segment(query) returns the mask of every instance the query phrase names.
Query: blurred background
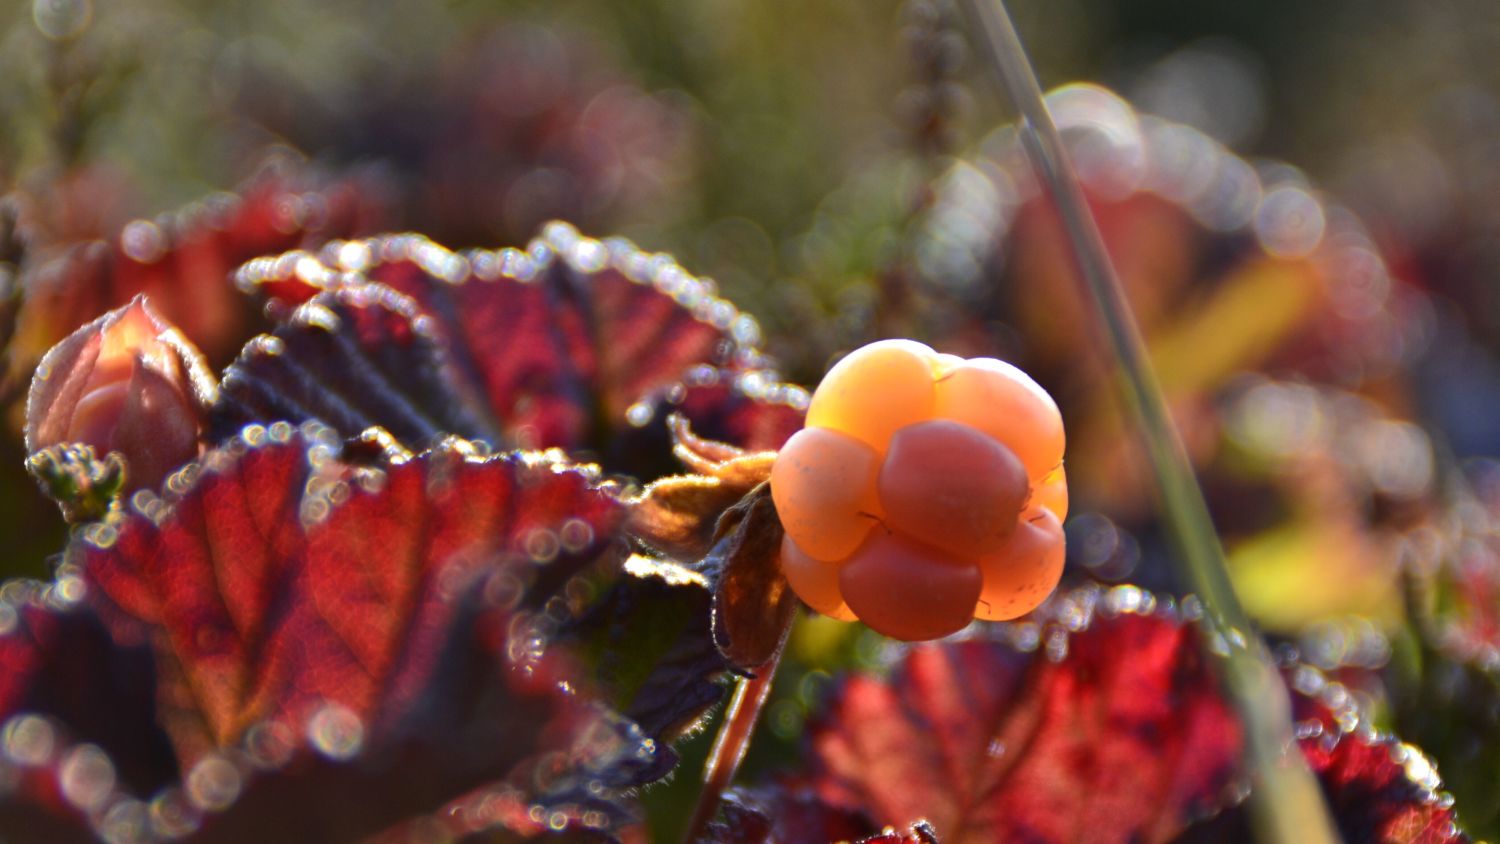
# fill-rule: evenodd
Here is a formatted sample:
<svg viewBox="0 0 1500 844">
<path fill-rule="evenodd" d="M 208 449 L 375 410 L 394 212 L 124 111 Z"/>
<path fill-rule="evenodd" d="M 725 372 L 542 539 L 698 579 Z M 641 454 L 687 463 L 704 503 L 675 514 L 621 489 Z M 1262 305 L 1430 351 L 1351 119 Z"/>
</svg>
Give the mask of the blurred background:
<svg viewBox="0 0 1500 844">
<path fill-rule="evenodd" d="M 840 351 L 881 336 L 913 336 L 946 351 L 1016 359 L 1057 396 L 1070 425 L 1069 577 L 1179 592 L 1139 458 L 1112 402 L 1111 366 L 1076 292 L 1068 254 L 1006 125 L 1012 115 L 967 39 L 963 10 L 948 0 L 476 2 L 293 0 L 262 4 L 3 0 L 0 12 L 0 262 L 9 426 L 0 449 L 0 572 L 42 575 L 64 527 L 21 470 L 17 418 L 31 368 L 50 343 L 140 288 L 159 292 L 168 313 L 222 366 L 250 333 L 253 321 L 218 300 L 225 273 L 254 254 L 386 230 L 417 230 L 450 247 L 522 245 L 553 217 L 671 254 L 760 320 L 786 379 L 811 385 Z M 1209 4 L 1174 0 L 1018 0 L 1011 5 L 1088 189 L 1214 509 L 1243 601 L 1278 641 L 1343 677 L 1378 711 L 1437 756 L 1469 822 L 1484 827 L 1500 810 L 1483 778 L 1498 773 L 1473 737 L 1500 737 L 1495 707 L 1463 709 L 1500 669 L 1500 462 L 1500 148 L 1500 6 L 1478 0 Z M 880 643 L 849 626 L 801 626 L 750 770 L 776 766 L 833 670 L 882 660 Z M 218 238 L 192 270 L 139 282 L 121 268 L 150 262 L 206 226 Z M 228 190 L 251 198 L 271 184 L 268 237 L 242 237 L 245 217 L 218 210 Z M 1418 705 L 1468 725 L 1458 737 L 1428 729 Z M 692 776 L 647 796 L 670 807 Z"/>
</svg>

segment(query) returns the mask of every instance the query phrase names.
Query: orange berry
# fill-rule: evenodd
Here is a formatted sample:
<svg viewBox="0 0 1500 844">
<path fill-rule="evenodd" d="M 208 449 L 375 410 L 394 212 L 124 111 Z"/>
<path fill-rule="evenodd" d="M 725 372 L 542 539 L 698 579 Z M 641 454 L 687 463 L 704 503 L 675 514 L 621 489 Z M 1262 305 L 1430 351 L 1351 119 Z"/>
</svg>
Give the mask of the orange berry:
<svg viewBox="0 0 1500 844">
<path fill-rule="evenodd" d="M 1065 468 L 1059 465 L 1033 485 L 1030 502 L 1027 508 L 1028 512 L 1044 508 L 1050 510 L 1059 521 L 1065 521 L 1069 506 L 1069 497 Z"/>
<path fill-rule="evenodd" d="M 806 604 L 819 613 L 844 621 L 855 621 L 856 617 L 844 602 L 839 587 L 840 565 L 815 559 L 804 553 L 790 537 L 786 536 L 783 540 L 781 551 L 782 569 L 794 593 Z"/>
<path fill-rule="evenodd" d="M 993 437 L 1016 453 L 1025 467 L 1029 478 L 1037 481 L 1062 462 L 1065 441 L 1062 418 L 1054 401 L 1033 379 L 1011 364 L 992 358 L 974 358 L 949 371 L 936 382 L 935 418 L 955 420 L 974 427 Z"/>
<path fill-rule="evenodd" d="M 949 554 L 892 533 L 877 529 L 841 568 L 839 582 L 846 606 L 865 624 L 884 635 L 906 641 L 935 639 L 959 631 L 973 618 L 982 583 L 980 572 L 974 564 L 955 562 Z"/>
<path fill-rule="evenodd" d="M 901 427 L 930 418 L 933 414 L 935 390 L 932 368 L 935 353 L 925 345 L 907 340 L 886 340 L 870 344 L 852 352 L 841 360 L 829 371 L 812 396 L 806 419 L 807 426 L 828 428 L 851 435 L 883 453 L 892 434 Z"/>
<path fill-rule="evenodd" d="M 878 489 L 888 528 L 970 561 L 999 549 L 1014 530 L 1029 489 L 1025 469 L 1014 453 L 991 437 L 968 425 L 941 418 L 908 426 L 895 432 L 879 474 Z"/>
<path fill-rule="evenodd" d="M 882 634 L 909 642 L 937 638 L 961 630 L 973 618 L 1008 620 L 1032 610 L 1050 594 L 1061 577 L 1065 553 L 1061 523 L 1069 508 L 1061 415 L 1051 397 L 1025 373 L 992 357 L 967 360 L 910 341 L 889 339 L 855 350 L 833 367 L 811 397 L 806 428 L 786 443 L 772 470 L 771 493 L 786 532 L 780 561 L 791 590 L 813 609 L 839 619 L 858 619 Z"/>
<path fill-rule="evenodd" d="M 932 360 L 932 372 L 935 378 L 942 378 L 950 372 L 965 363 L 966 359 L 954 354 L 944 353 L 936 353 Z"/>
<path fill-rule="evenodd" d="M 860 545 L 882 513 L 875 488 L 880 456 L 870 447 L 849 435 L 823 428 L 806 428 L 794 434 L 782 448 L 772 468 L 771 494 L 784 529 L 803 551 L 821 561 L 843 560 Z"/>
<path fill-rule="evenodd" d="M 1036 608 L 1052 593 L 1060 579 L 1065 559 L 1065 540 L 1060 521 L 1050 510 L 1042 510 L 1038 516 L 1021 521 L 1010 540 L 1000 551 L 981 560 L 978 566 L 984 580 L 975 616 L 984 620 L 1000 621 L 1014 619 Z"/>
</svg>

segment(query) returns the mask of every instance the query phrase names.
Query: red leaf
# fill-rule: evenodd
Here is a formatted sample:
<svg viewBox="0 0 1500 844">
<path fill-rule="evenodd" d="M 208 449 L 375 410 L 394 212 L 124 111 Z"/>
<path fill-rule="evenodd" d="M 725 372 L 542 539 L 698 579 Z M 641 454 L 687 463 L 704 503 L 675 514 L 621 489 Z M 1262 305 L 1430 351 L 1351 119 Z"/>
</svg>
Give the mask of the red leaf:
<svg viewBox="0 0 1500 844">
<path fill-rule="evenodd" d="M 81 325 L 143 293 L 161 307 L 163 314 L 214 360 L 222 360 L 245 339 L 250 313 L 226 281 L 235 267 L 255 256 L 370 231 L 378 215 L 366 189 L 355 179 L 327 184 L 283 168 L 271 168 L 243 188 L 240 196 L 220 195 L 153 220 L 135 220 L 103 241 L 66 241 L 28 250 L 21 272 L 26 293 L 10 350 L 10 380 L 26 379 L 41 354 Z"/>
<path fill-rule="evenodd" d="M 1349 841 L 1404 842 L 1408 844 L 1439 844 L 1466 839 L 1456 828 L 1452 810 L 1441 806 L 1433 796 L 1437 776 L 1420 752 L 1392 741 L 1367 741 L 1355 735 L 1341 736 L 1334 732 L 1328 739 L 1310 738 L 1301 743 L 1310 767 L 1323 783 L 1325 794 L 1344 838 Z M 1416 782 L 1413 775 L 1430 778 L 1427 782 Z"/>
<path fill-rule="evenodd" d="M 1197 630 L 1169 613 L 1154 613 L 1155 600 L 1129 586 L 1106 596 L 1100 613 L 1094 613 L 1096 593 L 1087 589 L 1053 604 L 1052 622 L 999 628 L 1010 641 L 1028 642 L 1030 652 L 1000 642 L 966 641 L 913 647 L 889 681 L 856 675 L 840 689 L 809 733 L 814 760 L 805 781 L 832 811 L 861 813 L 871 826 L 927 819 L 945 842 L 1020 840 L 1041 842 L 1167 841 L 1230 803 L 1239 774 L 1240 729 L 1201 653 Z M 1452 826 L 1453 814 L 1432 796 L 1433 783 L 1415 783 L 1392 758 L 1396 743 L 1339 732 L 1333 724 L 1358 721 L 1349 711 L 1335 717 L 1321 699 L 1294 698 L 1305 716 L 1317 718 L 1302 746 L 1330 799 L 1337 824 L 1348 840 L 1395 842 L 1463 840 Z M 1212 837 L 1228 834 L 1238 820 L 1231 813 L 1214 822 Z M 1339 698 L 1330 684 L 1328 700 Z"/>
<path fill-rule="evenodd" d="M 164 734 L 155 723 L 155 673 L 148 650 L 142 645 L 123 645 L 114 641 L 96 617 L 74 606 L 80 583 L 74 575 L 66 575 L 53 585 L 21 580 L 7 583 L 0 597 L 0 725 L 24 713 L 64 723 L 75 740 L 94 744 L 119 761 L 115 774 L 132 787 L 144 791 L 160 787 L 177 777 L 176 761 Z"/>
<path fill-rule="evenodd" d="M 212 421 L 215 438 L 230 436 L 251 422 L 320 420 L 352 436 L 378 424 L 415 449 L 431 445 L 447 433 L 477 439 L 493 432 L 481 422 L 483 409 L 454 370 L 444 348 L 412 300 L 382 285 L 367 284 L 321 293 L 287 315 L 273 334 L 250 341 L 226 373 Z"/>
<path fill-rule="evenodd" d="M 497 447 L 605 447 L 617 432 L 649 421 L 653 406 L 637 404 L 680 382 L 693 366 L 724 364 L 747 368 L 761 364 L 756 323 L 714 294 L 711 284 L 690 275 L 667 257 L 647 255 L 624 241 L 601 242 L 583 238 L 565 224 L 554 224 L 525 251 L 453 253 L 417 236 L 398 236 L 329 246 L 326 265 L 303 253 L 252 262 L 239 273 L 240 286 L 267 294 L 281 314 L 323 290 L 379 282 L 411 298 L 425 315 L 457 378 L 456 394 L 480 396 L 482 436 Z"/>
<path fill-rule="evenodd" d="M 246 431 L 246 441 L 216 452 L 174 485 L 190 487 L 174 504 L 149 503 L 142 514 L 90 531 L 91 541 L 75 548 L 92 597 L 104 599 L 150 631 L 162 660 L 182 671 L 174 697 L 192 708 L 167 722 L 180 753 L 189 764 L 204 749 L 234 742 L 254 723 L 277 720 L 297 730 L 326 703 L 338 704 L 376 728 L 396 717 L 430 675 L 436 640 L 456 610 L 452 595 L 474 579 L 499 571 L 524 582 L 546 568 L 531 564 L 529 553 L 573 571 L 605 548 L 622 513 L 615 499 L 594 489 L 589 475 L 518 455 L 476 460 L 451 447 L 382 470 L 358 469 L 336 461 L 337 447 L 316 435 L 282 427 Z M 559 538 L 565 527 L 578 538 L 565 550 Z"/>
<path fill-rule="evenodd" d="M 852 678 L 811 734 L 817 792 L 832 805 L 863 809 L 870 818 L 902 824 L 926 818 L 948 842 L 1011 840 L 1164 840 L 1197 814 L 1217 807 L 1233 777 L 1240 732 L 1203 661 L 1192 630 L 1144 615 L 1097 620 L 1090 632 L 1072 638 L 1065 661 L 1038 659 L 996 643 L 970 642 L 914 648 L 890 683 L 866 677 Z"/>
<path fill-rule="evenodd" d="M 551 616 L 538 612 L 566 579 L 612 550 L 623 507 L 587 472 L 536 454 L 478 458 L 458 442 L 379 470 L 342 463 L 327 430 L 280 425 L 255 429 L 169 480 L 170 503 L 138 493 L 131 514 L 92 525 L 71 551 L 61 588 L 85 595 L 84 620 L 99 612 L 113 638 L 102 637 L 103 665 L 115 664 L 129 641 L 149 643 L 156 669 L 155 709 L 178 760 L 189 830 L 195 841 L 342 840 L 363 837 L 496 780 L 527 806 L 540 799 L 554 812 L 598 825 L 613 822 L 612 790 L 637 784 L 656 767 L 655 752 L 636 727 L 563 691 L 563 655 L 544 648 Z M 60 647 L 37 658 L 32 639 L 0 638 L 0 660 L 20 673 L 20 683 L 0 685 L 1 718 L 53 717 L 58 736 L 78 738 L 89 717 L 37 699 L 44 668 L 80 658 Z M 88 811 L 96 830 L 107 820 L 102 805 L 135 799 L 127 788 L 111 786 Z M 68 772 L 51 756 L 36 761 L 44 782 L 62 782 Z M 97 693 L 85 706 L 96 714 L 120 703 Z"/>
<path fill-rule="evenodd" d="M 176 762 L 165 736 L 155 724 L 154 673 L 149 652 L 142 646 L 120 646 L 112 640 L 97 618 L 76 608 L 79 580 L 67 574 L 53 584 L 13 580 L 0 589 L 0 783 L 0 828 L 17 841 L 94 841 L 88 817 L 121 789 L 156 790 L 179 778 Z"/>
</svg>

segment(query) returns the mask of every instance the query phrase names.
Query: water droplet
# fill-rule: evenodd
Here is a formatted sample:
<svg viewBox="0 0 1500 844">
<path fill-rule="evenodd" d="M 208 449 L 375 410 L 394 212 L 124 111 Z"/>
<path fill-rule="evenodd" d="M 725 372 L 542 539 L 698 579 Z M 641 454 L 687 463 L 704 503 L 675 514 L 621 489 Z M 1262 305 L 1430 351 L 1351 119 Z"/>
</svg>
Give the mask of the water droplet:
<svg viewBox="0 0 1500 844">
<path fill-rule="evenodd" d="M 332 759 L 341 761 L 353 758 L 360 751 L 364 738 L 364 725 L 353 711 L 337 703 L 330 702 L 317 711 L 308 722 L 307 735 L 312 744 L 319 752 Z"/>
<path fill-rule="evenodd" d="M 99 549 L 106 549 L 112 546 L 118 537 L 118 532 L 114 525 L 104 522 L 98 522 L 86 527 L 83 532 L 84 540 Z"/>
<path fill-rule="evenodd" d="M 140 844 L 145 841 L 149 820 L 149 808 L 141 801 L 130 798 L 124 798 L 111 805 L 97 824 L 96 831 L 109 844 Z"/>
<path fill-rule="evenodd" d="M 251 447 L 257 447 L 263 444 L 267 435 L 267 430 L 263 425 L 255 424 L 244 426 L 240 433 L 240 439 L 247 445 Z"/>
<path fill-rule="evenodd" d="M 342 269 L 348 272 L 361 272 L 368 268 L 372 259 L 370 247 L 366 243 L 358 241 L 352 241 L 341 244 L 337 250 L 337 262 Z"/>
<path fill-rule="evenodd" d="M 1402 763 L 1406 776 L 1414 783 L 1430 791 L 1434 790 L 1441 786 L 1441 780 L 1437 770 L 1431 761 L 1420 749 L 1408 744 L 1401 744 L 1402 759 L 1398 760 Z"/>
<path fill-rule="evenodd" d="M 1022 622 L 1014 625 L 1011 632 L 1012 640 L 1018 651 L 1025 652 L 1034 652 L 1041 644 L 1041 631 L 1038 625 L 1032 622 Z"/>
<path fill-rule="evenodd" d="M 654 414 L 654 409 L 650 403 L 643 401 L 632 404 L 626 411 L 626 421 L 635 428 L 643 427 L 650 422 Z"/>
<path fill-rule="evenodd" d="M 86 812 L 94 811 L 108 798 L 115 785 L 115 773 L 113 765 L 103 750 L 93 744 L 84 744 L 72 748 L 63 758 L 59 772 L 59 781 L 64 797 L 74 805 Z"/>
<path fill-rule="evenodd" d="M 1322 240 L 1326 224 L 1322 206 L 1314 197 L 1298 185 L 1282 185 L 1268 191 L 1261 200 L 1255 215 L 1255 230 L 1262 247 L 1274 257 L 1297 258 L 1310 254 Z"/>
<path fill-rule="evenodd" d="M 590 239 L 582 239 L 576 243 L 569 253 L 570 262 L 579 270 L 586 273 L 593 273 L 601 271 L 605 268 L 609 256 L 607 249 L 600 242 Z"/>
<path fill-rule="evenodd" d="M 53 585 L 52 593 L 55 603 L 65 607 L 75 605 L 83 599 L 87 590 L 87 586 L 81 577 L 75 575 L 59 576 Z"/>
<path fill-rule="evenodd" d="M 550 563 L 557 558 L 560 548 L 560 544 L 557 534 L 550 530 L 543 528 L 539 528 L 531 531 L 527 536 L 524 543 L 525 554 L 535 563 L 540 564 Z"/>
<path fill-rule="evenodd" d="M 721 299 L 716 299 L 711 302 L 709 310 L 708 321 L 717 328 L 721 330 L 729 330 L 738 314 L 737 309 L 730 303 Z"/>
<path fill-rule="evenodd" d="M 294 749 L 292 735 L 284 725 L 276 722 L 262 722 L 251 727 L 246 733 L 243 746 L 253 766 L 263 770 L 274 770 L 286 764 L 291 758 Z"/>
<path fill-rule="evenodd" d="M 1188 210 L 1200 223 L 1213 230 L 1226 232 L 1240 230 L 1250 223 L 1260 202 L 1263 190 L 1260 178 L 1249 164 L 1215 146 L 1215 151 L 1219 153 L 1213 160 L 1214 171 L 1211 179 L 1188 203 Z"/>
<path fill-rule="evenodd" d="M 594 540 L 594 529 L 583 519 L 572 518 L 565 521 L 560 532 L 561 543 L 564 550 L 570 553 L 577 553 L 589 546 Z"/>
<path fill-rule="evenodd" d="M 47 38 L 58 41 L 68 40 L 82 33 L 91 22 L 93 10 L 91 0 L 35 0 L 33 7 L 33 19 L 36 26 Z"/>
<path fill-rule="evenodd" d="M 17 764 L 33 766 L 43 765 L 51 759 L 56 739 L 53 727 L 42 717 L 30 714 L 22 714 L 7 720 L 3 733 L 3 746 L 6 756 Z"/>
<path fill-rule="evenodd" d="M 1197 621 L 1203 618 L 1204 614 L 1204 609 L 1201 600 L 1195 595 L 1189 595 L 1184 597 L 1181 603 L 1181 608 L 1184 619 L 1190 621 Z"/>
<path fill-rule="evenodd" d="M 144 220 L 136 220 L 126 225 L 122 232 L 120 241 L 122 250 L 131 259 L 140 263 L 153 263 L 161 259 L 167 248 L 166 238 L 159 226 L 152 222 Z"/>
<path fill-rule="evenodd" d="M 746 346 L 757 346 L 761 341 L 761 330 L 756 320 L 749 315 L 741 314 L 735 320 L 731 330 L 731 335 L 737 343 Z"/>
<path fill-rule="evenodd" d="M 486 601 L 492 606 L 507 610 L 514 609 L 519 603 L 524 594 L 524 586 L 520 579 L 508 571 L 503 571 L 495 574 L 486 581 L 483 594 Z"/>
<path fill-rule="evenodd" d="M 201 821 L 201 816 L 187 801 L 181 790 L 176 788 L 168 788 L 156 795 L 149 804 L 149 821 L 151 830 L 157 838 L 170 839 L 182 838 L 196 831 Z"/>
<path fill-rule="evenodd" d="M 1296 737 L 1300 740 L 1305 740 L 1315 738 L 1323 734 L 1324 730 L 1323 724 L 1316 720 L 1302 721 L 1295 725 L 1294 732 Z"/>
<path fill-rule="evenodd" d="M 1048 659 L 1055 663 L 1064 660 L 1068 653 L 1069 645 L 1067 632 L 1059 629 L 1051 629 L 1047 633 L 1045 652 Z"/>
<path fill-rule="evenodd" d="M 221 811 L 233 803 L 239 796 L 243 783 L 241 774 L 237 767 L 227 759 L 218 755 L 208 755 L 192 767 L 185 784 L 188 797 L 193 805 L 205 811 Z"/>
<path fill-rule="evenodd" d="M 300 517 L 303 525 L 309 527 L 321 523 L 330 515 L 332 509 L 326 499 L 320 497 L 304 499 Z"/>
</svg>

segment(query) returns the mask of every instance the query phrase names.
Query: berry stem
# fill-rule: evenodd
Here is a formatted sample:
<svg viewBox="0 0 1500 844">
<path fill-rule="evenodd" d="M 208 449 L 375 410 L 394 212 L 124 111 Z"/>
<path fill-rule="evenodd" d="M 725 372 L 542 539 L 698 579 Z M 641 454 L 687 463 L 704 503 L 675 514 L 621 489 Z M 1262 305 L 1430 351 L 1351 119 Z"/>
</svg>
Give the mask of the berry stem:
<svg viewBox="0 0 1500 844">
<path fill-rule="evenodd" d="M 1205 606 L 1206 618 L 1202 627 L 1212 653 L 1219 653 L 1224 682 L 1245 727 L 1247 760 L 1256 784 L 1251 797 L 1252 815 L 1259 840 L 1281 842 L 1330 842 L 1338 840 L 1317 785 L 1295 743 L 1284 685 L 1229 583 L 1223 551 L 1204 498 L 1147 357 L 1146 349 L 1094 218 L 1047 108 L 1033 69 L 1002 0 L 969 0 L 968 6 L 982 31 L 993 71 L 1021 114 L 1020 137 L 1035 170 L 1049 191 L 1069 240 L 1080 276 L 1102 324 L 1114 356 L 1121 395 L 1145 445 L 1158 486 L 1164 514 L 1178 546 L 1183 572 Z"/>
<path fill-rule="evenodd" d="M 717 811 L 723 794 L 734 778 L 747 750 L 761 711 L 768 699 L 771 686 L 797 613 L 790 613 L 779 642 L 770 659 L 763 665 L 758 667 L 754 676 L 740 679 L 727 709 L 704 768 L 704 784 L 683 840 L 687 844 L 699 840 Z"/>
</svg>

